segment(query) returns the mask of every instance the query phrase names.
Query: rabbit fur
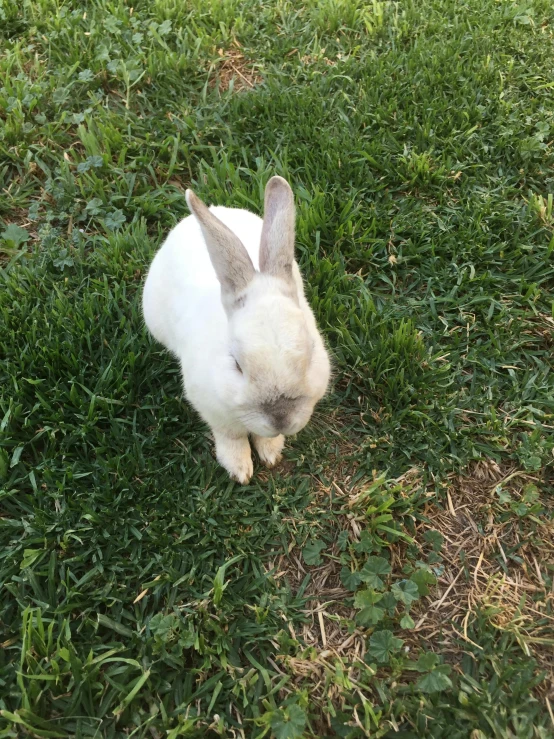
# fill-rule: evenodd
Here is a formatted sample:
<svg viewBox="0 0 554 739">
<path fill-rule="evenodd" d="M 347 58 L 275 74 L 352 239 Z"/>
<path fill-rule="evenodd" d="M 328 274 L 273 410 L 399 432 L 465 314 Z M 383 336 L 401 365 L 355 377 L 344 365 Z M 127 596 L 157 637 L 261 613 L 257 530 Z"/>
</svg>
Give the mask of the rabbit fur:
<svg viewBox="0 0 554 739">
<path fill-rule="evenodd" d="M 264 220 L 247 210 L 207 206 L 189 189 L 185 195 L 192 214 L 177 224 L 153 259 L 144 287 L 143 298 L 144 319 L 151 334 L 179 359 L 187 399 L 210 427 L 214 435 L 217 459 L 234 479 L 245 485 L 253 474 L 250 438 L 262 462 L 271 467 L 280 460 L 285 436 L 295 434 L 307 424 L 317 403 L 326 392 L 330 375 L 330 361 L 313 314 L 306 300 L 300 271 L 294 258 L 295 212 L 292 190 L 283 177 L 270 178 L 265 191 Z"/>
</svg>

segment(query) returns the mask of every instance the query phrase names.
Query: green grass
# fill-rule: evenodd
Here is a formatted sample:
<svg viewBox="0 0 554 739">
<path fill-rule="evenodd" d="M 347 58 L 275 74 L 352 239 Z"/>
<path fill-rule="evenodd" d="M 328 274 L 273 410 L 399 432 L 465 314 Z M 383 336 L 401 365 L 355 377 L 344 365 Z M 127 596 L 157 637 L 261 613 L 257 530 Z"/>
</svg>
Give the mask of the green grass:
<svg viewBox="0 0 554 739">
<path fill-rule="evenodd" d="M 552 684 L 537 653 L 554 645 L 552 600 L 545 600 L 542 643 L 525 642 L 515 630 L 496 628 L 486 611 L 476 608 L 455 650 L 423 642 L 406 652 L 402 643 L 418 641 L 409 612 L 433 589 L 441 567 L 441 537 L 420 538 L 429 504 L 445 505 L 447 477 L 483 459 L 514 466 L 534 477 L 525 502 L 501 514 L 540 543 L 538 524 L 549 520 L 553 465 L 554 187 L 554 14 L 550 0 L 403 0 L 396 2 L 349 0 L 162 0 L 112 1 L 0 0 L 0 736 L 81 737 L 345 737 L 546 738 L 554 729 L 544 696 Z M 287 446 L 285 466 L 241 489 L 216 465 L 207 429 L 183 401 L 177 363 L 148 338 L 140 314 L 141 282 L 164 233 L 187 212 L 183 191 L 190 183 L 206 201 L 261 211 L 264 184 L 273 173 L 289 178 L 298 204 L 298 253 L 309 296 L 334 358 L 335 386 L 312 424 Z M 321 652 L 303 642 L 315 574 L 322 565 L 342 569 L 343 603 L 327 608 L 346 634 L 358 628 L 367 650 L 364 662 Z M 248 89 L 216 84 L 229 50 L 246 76 L 256 73 L 263 81 Z M 302 583 L 279 574 L 277 564 L 286 553 L 301 555 L 307 574 Z M 318 667 L 318 678 L 294 668 L 300 658 Z M 552 589 L 552 562 L 545 553 L 544 590 Z M 516 552 L 509 560 L 509 573 L 523 565 Z"/>
</svg>

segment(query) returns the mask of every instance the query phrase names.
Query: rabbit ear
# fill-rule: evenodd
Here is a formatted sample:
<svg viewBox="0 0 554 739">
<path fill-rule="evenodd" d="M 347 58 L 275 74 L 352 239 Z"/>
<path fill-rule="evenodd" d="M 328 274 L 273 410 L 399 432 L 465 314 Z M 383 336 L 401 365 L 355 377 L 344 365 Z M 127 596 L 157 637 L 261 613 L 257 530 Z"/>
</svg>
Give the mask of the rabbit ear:
<svg viewBox="0 0 554 739">
<path fill-rule="evenodd" d="M 278 176 L 274 176 L 268 181 L 265 191 L 264 216 L 260 247 L 260 271 L 284 279 L 288 282 L 293 282 L 292 269 L 294 258 L 295 228 L 295 210 L 293 193 L 286 180 Z"/>
<path fill-rule="evenodd" d="M 222 295 L 225 301 L 234 300 L 239 293 L 245 289 L 254 276 L 255 270 L 249 255 L 239 238 L 209 210 L 207 206 L 196 196 L 192 190 L 186 189 L 186 199 L 190 210 L 198 220 L 207 246 L 210 259 L 222 288 Z"/>
</svg>

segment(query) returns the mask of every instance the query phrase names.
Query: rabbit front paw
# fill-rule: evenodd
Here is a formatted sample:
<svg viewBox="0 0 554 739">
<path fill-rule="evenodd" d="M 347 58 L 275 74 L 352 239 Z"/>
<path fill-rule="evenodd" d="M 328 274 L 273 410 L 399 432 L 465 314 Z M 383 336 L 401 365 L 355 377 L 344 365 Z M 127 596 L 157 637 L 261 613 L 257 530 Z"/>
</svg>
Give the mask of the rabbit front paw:
<svg viewBox="0 0 554 739">
<path fill-rule="evenodd" d="M 281 460 L 281 453 L 285 442 L 285 438 L 282 434 L 272 438 L 270 438 L 253 435 L 253 442 L 260 459 L 266 466 L 270 468 L 276 465 Z"/>
<path fill-rule="evenodd" d="M 233 438 L 220 434 L 214 433 L 216 445 L 216 455 L 219 462 L 227 471 L 231 478 L 244 485 L 249 482 L 253 474 L 253 466 L 250 445 L 247 437 Z"/>
</svg>

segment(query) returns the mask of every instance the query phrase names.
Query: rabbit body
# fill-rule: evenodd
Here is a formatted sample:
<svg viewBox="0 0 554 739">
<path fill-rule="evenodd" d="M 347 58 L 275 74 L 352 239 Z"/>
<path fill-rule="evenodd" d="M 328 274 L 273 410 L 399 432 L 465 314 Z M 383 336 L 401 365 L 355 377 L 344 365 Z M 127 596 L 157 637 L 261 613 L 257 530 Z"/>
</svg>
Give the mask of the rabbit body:
<svg viewBox="0 0 554 739">
<path fill-rule="evenodd" d="M 178 358 L 181 367 L 186 397 L 212 429 L 215 438 L 217 458 L 234 479 L 246 484 L 253 472 L 249 435 L 263 463 L 272 466 L 280 457 L 285 435 L 297 433 L 307 422 L 316 403 L 326 391 L 330 370 L 329 360 L 312 312 L 306 300 L 299 268 L 294 259 L 294 213 L 290 188 L 282 178 L 272 178 L 266 190 L 266 211 L 273 217 L 264 221 L 249 211 L 216 206 L 208 209 L 193 193 L 187 191 L 187 199 L 193 215 L 186 217 L 170 233 L 152 262 L 143 291 L 143 312 L 146 325 L 154 337 Z"/>
</svg>

